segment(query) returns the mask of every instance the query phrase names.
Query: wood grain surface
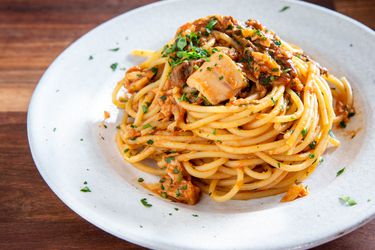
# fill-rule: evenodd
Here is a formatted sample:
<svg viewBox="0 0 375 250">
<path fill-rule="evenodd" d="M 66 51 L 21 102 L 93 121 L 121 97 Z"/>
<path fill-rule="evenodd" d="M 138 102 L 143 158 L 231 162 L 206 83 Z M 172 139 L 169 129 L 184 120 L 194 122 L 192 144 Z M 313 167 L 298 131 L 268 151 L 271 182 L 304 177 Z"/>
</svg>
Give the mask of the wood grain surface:
<svg viewBox="0 0 375 250">
<path fill-rule="evenodd" d="M 49 188 L 38 173 L 31 156 L 27 139 L 26 122 L 28 102 L 33 91 L 39 79 L 48 66 L 64 48 L 85 33 L 99 24 L 115 16 L 137 7 L 153 2 L 153 0 L 66 0 L 62 1 L 42 0 L 0 0 L 0 249 L 141 249 L 141 247 L 119 239 L 106 233 L 85 221 L 67 207 L 54 194 Z M 316 0 L 311 1 L 355 18 L 372 28 L 375 28 L 375 0 Z M 341 238 L 321 246 L 316 249 L 375 249 L 375 220 L 363 227 Z"/>
</svg>

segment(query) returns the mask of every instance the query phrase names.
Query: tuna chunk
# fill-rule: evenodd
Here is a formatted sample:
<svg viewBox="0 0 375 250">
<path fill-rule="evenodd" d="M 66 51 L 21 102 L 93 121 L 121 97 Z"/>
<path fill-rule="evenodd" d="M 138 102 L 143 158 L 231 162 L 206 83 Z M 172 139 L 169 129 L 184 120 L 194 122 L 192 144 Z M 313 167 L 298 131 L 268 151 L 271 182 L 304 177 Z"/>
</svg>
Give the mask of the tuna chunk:
<svg viewBox="0 0 375 250">
<path fill-rule="evenodd" d="M 187 79 L 187 84 L 191 87 L 196 88 L 210 103 L 214 105 L 231 98 L 235 96 L 241 89 L 247 85 L 246 81 L 241 71 L 234 61 L 228 56 L 223 53 L 218 52 L 211 55 L 210 60 L 206 62 Z"/>
</svg>

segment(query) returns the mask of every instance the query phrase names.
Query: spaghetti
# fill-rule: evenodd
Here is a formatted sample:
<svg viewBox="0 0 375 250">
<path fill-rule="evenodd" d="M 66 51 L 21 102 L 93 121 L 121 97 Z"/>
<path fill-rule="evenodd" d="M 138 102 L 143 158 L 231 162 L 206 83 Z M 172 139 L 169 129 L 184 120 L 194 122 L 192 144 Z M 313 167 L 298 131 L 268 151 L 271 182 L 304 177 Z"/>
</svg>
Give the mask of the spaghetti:
<svg viewBox="0 0 375 250">
<path fill-rule="evenodd" d="M 124 110 L 123 121 L 118 127 L 116 142 L 123 158 L 140 170 L 160 177 L 159 183 L 143 184 L 146 188 L 164 198 L 189 204 L 198 202 L 201 192 L 207 193 L 214 201 L 222 202 L 232 199 L 246 200 L 288 192 L 282 201 L 288 201 L 306 195 L 307 191 L 300 183 L 314 171 L 328 145 L 339 146 L 340 142 L 334 137 L 331 130 L 334 125 L 343 127 L 354 114 L 351 87 L 345 78 L 338 79 L 303 53 L 301 49 L 284 41 L 257 21 L 249 20 L 243 25 L 232 17 L 216 15 L 198 19 L 179 28 L 175 37 L 163 49 L 156 51 L 134 50 L 133 55 L 148 57 L 146 61 L 128 70 L 124 78 L 118 83 L 113 92 L 113 103 Z M 145 163 L 146 158 L 155 160 L 157 167 Z M 124 86 L 128 92 L 121 91 Z"/>
</svg>

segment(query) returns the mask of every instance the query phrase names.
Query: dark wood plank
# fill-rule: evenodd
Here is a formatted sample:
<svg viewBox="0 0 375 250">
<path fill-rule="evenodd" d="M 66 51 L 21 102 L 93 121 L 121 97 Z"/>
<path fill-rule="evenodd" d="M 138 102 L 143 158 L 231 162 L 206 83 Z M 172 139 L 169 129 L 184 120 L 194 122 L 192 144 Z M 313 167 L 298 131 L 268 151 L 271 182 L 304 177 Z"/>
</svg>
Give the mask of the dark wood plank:
<svg viewBox="0 0 375 250">
<path fill-rule="evenodd" d="M 0 141 L 0 249 L 126 249 L 143 249 L 140 247 L 119 239 L 106 233 L 85 221 L 73 212 L 58 199 L 41 178 L 32 160 L 28 146 L 26 130 L 26 112 L 29 98 L 38 80 L 46 68 L 63 49 L 76 39 L 97 25 L 121 13 L 139 6 L 152 2 L 154 0 L 108 0 L 104 1 L 74 0 L 55 1 L 41 0 L 0 0 Z M 371 27 L 375 27 L 375 20 L 373 16 L 375 5 L 373 0 L 310 0 L 310 1 L 341 12 L 358 19 Z M 315 249 L 373 249 L 375 245 L 375 221 L 345 236 Z"/>
</svg>

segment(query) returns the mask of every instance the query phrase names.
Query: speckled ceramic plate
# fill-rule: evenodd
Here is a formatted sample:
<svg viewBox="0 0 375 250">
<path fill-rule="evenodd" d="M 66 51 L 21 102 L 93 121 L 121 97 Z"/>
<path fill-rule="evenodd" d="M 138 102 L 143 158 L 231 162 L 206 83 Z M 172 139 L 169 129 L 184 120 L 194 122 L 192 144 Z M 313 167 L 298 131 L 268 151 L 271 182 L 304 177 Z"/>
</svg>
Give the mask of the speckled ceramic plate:
<svg viewBox="0 0 375 250">
<path fill-rule="evenodd" d="M 171 249 L 243 249 L 308 248 L 336 238 L 362 225 L 375 215 L 375 153 L 374 101 L 375 93 L 375 36 L 373 31 L 352 19 L 323 8 L 301 2 L 289 1 L 240 0 L 236 1 L 222 0 L 185 0 L 160 2 L 137 9 L 119 16 L 99 26 L 78 40 L 62 53 L 49 68 L 40 81 L 33 95 L 28 114 L 28 136 L 33 157 L 40 173 L 57 196 L 73 210 L 88 221 L 108 232 L 121 238 L 150 248 Z M 214 203 L 205 195 L 197 206 L 189 206 L 168 202 L 149 195 L 136 181 L 138 177 L 151 178 L 135 169 L 121 159 L 114 142 L 118 111 L 111 103 L 111 93 L 116 83 L 124 74 L 123 67 L 127 68 L 139 62 L 128 54 L 133 48 L 158 49 L 173 36 L 179 25 L 196 18 L 217 13 L 233 16 L 241 20 L 256 18 L 285 39 L 304 48 L 306 52 L 336 75 L 348 77 L 353 87 L 357 114 L 346 130 L 359 130 L 354 139 L 338 134 L 342 144 L 341 148 L 326 153 L 325 160 L 307 182 L 311 192 L 309 196 L 290 203 L 279 203 L 280 196 L 247 201 L 232 201 L 225 203 Z M 105 109 L 111 113 L 108 129 L 99 126 Z M 351 196 L 358 204 L 350 207 L 339 202 L 340 196 Z M 145 197 L 153 207 L 144 207 L 139 201 Z M 337 178 L 336 172 L 345 166 L 347 171 Z M 92 192 L 81 192 L 85 181 Z M 117 62 L 116 70 L 110 67 Z M 280 12 L 286 6 L 290 7 Z"/>
</svg>

